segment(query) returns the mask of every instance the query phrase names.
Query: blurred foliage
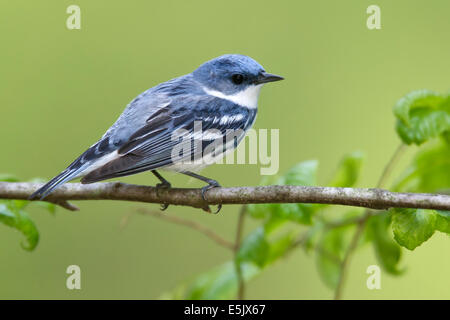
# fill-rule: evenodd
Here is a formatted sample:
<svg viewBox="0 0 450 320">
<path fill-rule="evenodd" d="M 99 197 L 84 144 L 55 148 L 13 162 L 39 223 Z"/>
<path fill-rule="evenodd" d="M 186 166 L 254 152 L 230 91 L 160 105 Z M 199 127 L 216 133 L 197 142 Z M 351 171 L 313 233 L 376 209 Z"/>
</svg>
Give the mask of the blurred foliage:
<svg viewBox="0 0 450 320">
<path fill-rule="evenodd" d="M 299 247 L 308 252 L 314 252 L 318 272 L 326 285 L 331 288 L 336 288 L 342 272 L 342 263 L 357 225 L 368 211 L 360 208 L 347 208 L 341 212 L 334 206 L 319 204 L 298 204 L 262 204 L 246 206 L 245 215 L 260 222 L 259 226 L 252 231 L 244 238 L 237 251 L 234 259 L 183 283 L 173 290 L 161 296 L 165 299 L 230 299 L 236 296 L 238 288 L 238 275 L 236 270 L 241 269 L 243 281 L 248 282 L 274 263 L 286 256 L 290 251 Z M 393 187 L 394 191 L 407 192 L 439 192 L 450 189 L 450 95 L 444 95 L 425 90 L 420 90 L 408 94 L 395 105 L 394 112 L 397 119 L 397 132 L 401 140 L 408 145 L 412 144 L 421 145 L 413 161 L 405 171 L 399 175 Z M 437 231 L 450 234 L 450 212 L 418 209 L 393 209 L 370 215 L 364 227 L 363 235 L 357 246 L 371 244 L 380 264 L 389 274 L 398 275 L 404 271 L 399 267 L 402 254 L 402 247 L 412 250 L 429 239 Z M 0 200 L 0 222 L 21 232 L 25 237 L 22 247 L 27 250 L 33 250 L 38 243 L 39 234 L 35 225 L 24 210 L 29 206 L 29 201 Z M 316 186 L 319 163 L 315 159 L 298 163 L 284 174 L 271 180 L 262 181 L 261 184 Z M 328 185 L 336 187 L 354 187 L 359 178 L 364 157 L 360 151 L 344 155 Z M 18 181 L 12 175 L 0 175 L 0 181 Z M 40 203 L 48 211 L 53 214 L 55 210 L 54 204 Z"/>
<path fill-rule="evenodd" d="M 359 208 L 352 208 L 340 213 L 335 206 L 319 204 L 259 204 L 247 206 L 246 214 L 250 217 L 261 221 L 261 226 L 252 231 L 243 241 L 238 252 L 235 263 L 242 266 L 245 282 L 254 278 L 265 268 L 281 258 L 300 243 L 302 248 L 308 252 L 314 251 L 318 272 L 325 284 L 332 289 L 336 289 L 342 270 L 342 263 L 359 220 L 369 211 Z M 450 95 L 443 95 L 426 90 L 419 90 L 408 94 L 397 102 L 394 108 L 394 113 L 397 119 L 396 130 L 403 143 L 421 145 L 413 161 L 397 179 L 392 189 L 399 192 L 438 192 L 450 188 Z M 401 275 L 404 270 L 399 267 L 402 254 L 402 247 L 412 250 L 426 241 L 437 231 L 450 234 L 450 212 L 418 209 L 391 209 L 370 215 L 364 228 L 364 234 L 358 245 L 371 245 L 382 268 L 391 275 Z M 167 299 L 208 299 L 234 298 L 237 293 L 238 283 L 235 265 L 231 261 L 214 271 L 199 276 L 180 286 L 173 291 L 162 296 Z M 284 185 L 294 185 L 315 186 L 319 161 L 311 160 L 298 163 L 277 179 L 270 181 L 261 181 L 263 185 L 273 183 Z M 357 183 L 364 157 L 360 151 L 345 155 L 328 185 L 336 187 L 353 187 Z M 303 225 L 301 232 L 288 227 L 292 224 Z"/>
</svg>

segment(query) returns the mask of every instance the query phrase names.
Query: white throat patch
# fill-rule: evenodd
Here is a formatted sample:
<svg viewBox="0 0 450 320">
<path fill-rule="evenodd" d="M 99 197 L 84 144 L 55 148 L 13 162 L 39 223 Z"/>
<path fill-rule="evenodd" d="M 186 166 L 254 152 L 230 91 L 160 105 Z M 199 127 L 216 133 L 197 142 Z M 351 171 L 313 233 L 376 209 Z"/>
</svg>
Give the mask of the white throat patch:
<svg viewBox="0 0 450 320">
<path fill-rule="evenodd" d="M 208 94 L 220 98 L 228 100 L 240 105 L 248 108 L 253 109 L 257 108 L 257 104 L 260 91 L 262 84 L 257 85 L 252 85 L 248 87 L 244 90 L 235 94 L 231 95 L 226 95 L 221 92 L 203 87 L 203 90 Z"/>
</svg>

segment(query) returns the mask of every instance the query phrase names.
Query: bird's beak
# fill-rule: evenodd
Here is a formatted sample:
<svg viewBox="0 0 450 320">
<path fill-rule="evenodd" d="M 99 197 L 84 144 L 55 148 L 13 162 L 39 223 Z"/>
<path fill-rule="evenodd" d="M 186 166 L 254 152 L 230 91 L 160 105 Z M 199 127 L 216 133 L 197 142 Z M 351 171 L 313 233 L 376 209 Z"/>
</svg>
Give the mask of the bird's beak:
<svg viewBox="0 0 450 320">
<path fill-rule="evenodd" d="M 277 75 L 264 72 L 262 72 L 258 77 L 255 82 L 255 84 L 261 84 L 271 82 L 279 81 L 285 79 L 282 77 Z"/>
</svg>

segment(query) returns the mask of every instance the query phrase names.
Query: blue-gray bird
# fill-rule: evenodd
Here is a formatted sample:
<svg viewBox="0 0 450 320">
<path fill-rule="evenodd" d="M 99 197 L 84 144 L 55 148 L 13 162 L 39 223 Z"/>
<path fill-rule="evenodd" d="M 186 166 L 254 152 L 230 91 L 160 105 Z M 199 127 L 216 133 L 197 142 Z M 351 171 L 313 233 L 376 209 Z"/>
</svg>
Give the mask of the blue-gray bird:
<svg viewBox="0 0 450 320">
<path fill-rule="evenodd" d="M 221 56 L 204 63 L 192 73 L 167 81 L 147 90 L 132 100 L 117 120 L 107 131 L 102 138 L 83 153 L 62 172 L 30 196 L 30 199 L 43 199 L 60 185 L 68 181 L 82 177 L 81 182 L 86 184 L 112 178 L 130 175 L 149 170 L 161 181 L 156 187 L 170 187 L 170 183 L 155 170 L 162 169 L 173 170 L 201 180 L 209 184 L 202 189 L 202 196 L 209 189 L 221 185 L 216 181 L 191 172 L 199 169 L 198 164 L 191 164 L 173 158 L 173 151 L 179 140 L 173 138 L 174 131 L 181 130 L 190 138 L 200 140 L 200 148 L 191 148 L 183 155 L 183 159 L 194 157 L 196 153 L 205 151 L 210 143 L 217 138 L 217 133 L 225 138 L 230 129 L 240 132 L 232 144 L 225 144 L 225 152 L 235 149 L 255 120 L 259 93 L 263 84 L 270 82 L 282 80 L 281 76 L 267 73 L 262 66 L 250 57 L 236 54 Z M 194 122 L 200 122 L 203 130 L 215 129 L 215 135 L 194 135 Z M 202 153 L 203 157 L 209 156 Z"/>
</svg>

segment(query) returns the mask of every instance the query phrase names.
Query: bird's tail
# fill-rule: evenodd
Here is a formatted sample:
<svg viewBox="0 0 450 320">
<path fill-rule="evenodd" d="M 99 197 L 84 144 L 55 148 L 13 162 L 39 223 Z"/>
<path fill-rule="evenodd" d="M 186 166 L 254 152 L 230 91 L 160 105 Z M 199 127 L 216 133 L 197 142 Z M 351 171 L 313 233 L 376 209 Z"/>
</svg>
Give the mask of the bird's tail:
<svg viewBox="0 0 450 320">
<path fill-rule="evenodd" d="M 76 178 L 80 171 L 80 168 L 75 169 L 75 168 L 72 169 L 69 167 L 36 191 L 27 199 L 32 200 L 42 200 L 46 197 L 57 188 L 64 183 L 73 179 Z"/>
</svg>

